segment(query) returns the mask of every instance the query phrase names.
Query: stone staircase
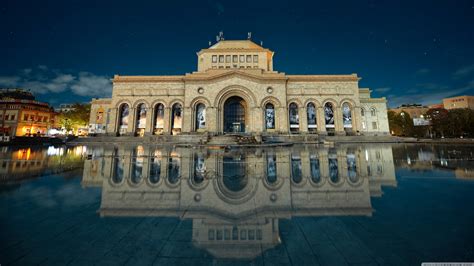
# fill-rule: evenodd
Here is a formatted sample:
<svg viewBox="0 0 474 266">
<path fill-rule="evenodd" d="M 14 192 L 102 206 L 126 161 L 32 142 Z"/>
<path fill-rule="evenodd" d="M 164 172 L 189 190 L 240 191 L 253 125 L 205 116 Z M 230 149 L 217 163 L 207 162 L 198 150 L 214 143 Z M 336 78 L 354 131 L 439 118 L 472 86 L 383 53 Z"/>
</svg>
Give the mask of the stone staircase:
<svg viewBox="0 0 474 266">
<path fill-rule="evenodd" d="M 258 144 L 254 136 L 248 135 L 230 134 L 226 134 L 224 135 L 210 136 L 207 143 L 209 145 L 223 146 L 232 145 L 245 145 Z"/>
</svg>

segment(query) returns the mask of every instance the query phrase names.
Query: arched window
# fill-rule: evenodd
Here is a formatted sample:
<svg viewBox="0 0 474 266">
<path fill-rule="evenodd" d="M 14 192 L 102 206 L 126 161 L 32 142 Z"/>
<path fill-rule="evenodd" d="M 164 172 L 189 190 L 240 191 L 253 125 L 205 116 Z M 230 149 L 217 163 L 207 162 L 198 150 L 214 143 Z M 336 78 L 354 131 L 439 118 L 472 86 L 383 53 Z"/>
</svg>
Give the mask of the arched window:
<svg viewBox="0 0 474 266">
<path fill-rule="evenodd" d="M 275 184 L 277 180 L 277 170 L 276 155 L 267 153 L 266 159 L 267 163 L 266 172 L 266 177 L 268 184 Z"/>
<path fill-rule="evenodd" d="M 289 117 L 290 131 L 293 132 L 298 132 L 299 130 L 299 120 L 298 107 L 296 103 L 290 103 L 289 108 Z"/>
<path fill-rule="evenodd" d="M 333 129 L 335 128 L 334 119 L 334 112 L 333 105 L 331 102 L 327 102 L 324 106 L 326 128 Z"/>
<path fill-rule="evenodd" d="M 129 120 L 129 105 L 125 103 L 124 105 L 123 103 L 119 109 L 119 133 L 122 134 L 126 133 L 127 131 Z"/>
<path fill-rule="evenodd" d="M 137 106 L 136 132 L 137 135 L 143 136 L 145 131 L 146 125 L 146 119 L 147 111 L 146 107 L 144 103 L 142 103 Z"/>
<path fill-rule="evenodd" d="M 196 113 L 195 129 L 197 130 L 206 128 L 206 106 L 202 103 L 200 103 L 196 105 L 195 115 Z"/>
<path fill-rule="evenodd" d="M 172 107 L 172 122 L 171 126 L 172 130 L 172 134 L 175 135 L 180 133 L 182 129 L 182 105 L 179 103 L 175 103 Z"/>
<path fill-rule="evenodd" d="M 337 154 L 335 150 L 333 149 L 331 149 L 328 153 L 328 159 L 329 173 L 329 177 L 331 181 L 331 182 L 336 183 L 340 182 L 339 181 L 338 165 Z"/>
<path fill-rule="evenodd" d="M 113 155 L 114 153 L 113 162 L 113 170 L 112 181 L 114 184 L 118 184 L 121 183 L 124 178 L 124 161 L 123 157 L 120 157 L 117 148 L 114 148 L 114 150 Z"/>
<path fill-rule="evenodd" d="M 371 108 L 371 116 L 375 117 L 376 115 L 376 109 L 375 108 Z"/>
<path fill-rule="evenodd" d="M 133 149 L 131 160 L 131 170 L 130 181 L 134 184 L 139 184 L 141 181 L 143 177 L 143 173 L 144 159 L 145 159 L 144 154 L 144 150 L 143 146 L 140 145 Z"/>
<path fill-rule="evenodd" d="M 302 180 L 302 165 L 301 158 L 299 154 L 292 154 L 291 157 L 291 176 L 294 183 L 299 184 Z"/>
<path fill-rule="evenodd" d="M 193 180 L 192 180 L 195 185 L 197 185 L 201 184 L 204 180 L 206 172 L 205 158 L 204 157 L 202 154 L 196 154 L 194 157 L 194 169 Z"/>
<path fill-rule="evenodd" d="M 345 102 L 342 106 L 343 120 L 343 126 L 345 129 L 348 128 L 352 128 L 352 118 L 351 107 L 349 103 Z"/>
<path fill-rule="evenodd" d="M 160 103 L 159 103 L 155 106 L 154 125 L 154 134 L 162 134 L 164 129 L 164 105 Z"/>
<path fill-rule="evenodd" d="M 355 183 L 359 180 L 359 178 L 357 174 L 356 157 L 354 151 L 348 151 L 346 156 L 347 160 L 347 168 L 348 178 L 350 182 Z"/>
<path fill-rule="evenodd" d="M 266 129 L 275 129 L 275 109 L 273 104 L 269 103 L 268 102 L 265 106 L 265 125 Z"/>
<path fill-rule="evenodd" d="M 168 160 L 168 180 L 170 184 L 175 184 L 179 181 L 181 172 L 180 165 L 181 167 L 181 162 L 180 158 L 178 154 L 174 152 L 172 152 L 169 157 Z"/>
<path fill-rule="evenodd" d="M 317 125 L 316 112 L 316 108 L 314 104 L 312 103 L 308 103 L 307 106 L 307 115 L 308 131 L 310 132 L 314 132 L 316 129 Z"/>
<path fill-rule="evenodd" d="M 160 181 L 161 175 L 161 166 L 162 154 L 160 150 L 155 150 L 150 159 L 150 167 L 149 180 L 151 184 L 156 184 Z"/>
<path fill-rule="evenodd" d="M 321 180 L 320 165 L 318 156 L 315 154 L 311 154 L 310 157 L 310 168 L 311 180 L 316 184 L 320 182 Z"/>
</svg>

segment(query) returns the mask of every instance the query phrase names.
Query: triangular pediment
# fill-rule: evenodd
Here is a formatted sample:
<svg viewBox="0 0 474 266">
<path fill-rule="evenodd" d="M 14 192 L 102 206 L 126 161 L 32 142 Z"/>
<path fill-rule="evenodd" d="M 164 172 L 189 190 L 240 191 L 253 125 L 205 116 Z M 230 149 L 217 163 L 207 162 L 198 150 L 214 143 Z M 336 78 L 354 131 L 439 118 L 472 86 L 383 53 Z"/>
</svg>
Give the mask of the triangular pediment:
<svg viewBox="0 0 474 266">
<path fill-rule="evenodd" d="M 260 70 L 248 70 L 230 69 L 228 70 L 212 70 L 204 72 L 196 72 L 191 74 L 187 74 L 184 79 L 189 81 L 196 80 L 216 80 L 223 79 L 238 78 L 249 79 L 258 81 L 265 80 L 285 80 L 286 78 L 285 74 L 276 72 L 272 73 L 266 73 Z"/>
</svg>

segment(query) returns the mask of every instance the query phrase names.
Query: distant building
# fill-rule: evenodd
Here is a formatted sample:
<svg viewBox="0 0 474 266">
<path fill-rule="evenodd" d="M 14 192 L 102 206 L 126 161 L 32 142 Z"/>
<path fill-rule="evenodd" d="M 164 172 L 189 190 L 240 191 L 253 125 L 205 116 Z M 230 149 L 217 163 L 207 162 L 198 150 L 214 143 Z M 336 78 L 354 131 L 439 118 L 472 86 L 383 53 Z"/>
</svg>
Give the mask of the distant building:
<svg viewBox="0 0 474 266">
<path fill-rule="evenodd" d="M 444 108 L 448 110 L 453 109 L 461 109 L 468 108 L 474 110 L 474 96 L 470 96 L 464 95 L 465 96 L 460 96 L 448 98 L 444 98 L 443 101 Z"/>
<path fill-rule="evenodd" d="M 53 127 L 55 122 L 57 114 L 51 106 L 47 103 L 36 101 L 34 95 L 27 91 L 20 89 L 1 89 L 0 94 L 0 135 L 8 136 L 12 137 L 16 136 L 37 135 L 46 135 L 49 129 Z"/>
<path fill-rule="evenodd" d="M 438 104 L 433 104 L 427 106 L 431 109 L 443 109 L 444 107 L 443 103 L 436 103 Z"/>
<path fill-rule="evenodd" d="M 94 98 L 91 102 L 91 109 L 89 121 L 89 134 L 102 134 L 106 133 L 106 126 L 108 123 L 109 119 L 107 110 L 109 110 L 111 102 L 111 99 L 103 99 Z"/>
<path fill-rule="evenodd" d="M 395 112 L 398 113 L 405 112 L 409 114 L 411 118 L 423 118 L 422 116 L 430 109 L 428 106 L 424 106 L 420 104 L 403 104 L 396 108 L 390 110 Z"/>
<path fill-rule="evenodd" d="M 68 112 L 75 110 L 74 104 L 70 103 L 63 103 L 58 106 L 60 107 L 56 109 L 57 111 L 61 113 Z"/>
</svg>

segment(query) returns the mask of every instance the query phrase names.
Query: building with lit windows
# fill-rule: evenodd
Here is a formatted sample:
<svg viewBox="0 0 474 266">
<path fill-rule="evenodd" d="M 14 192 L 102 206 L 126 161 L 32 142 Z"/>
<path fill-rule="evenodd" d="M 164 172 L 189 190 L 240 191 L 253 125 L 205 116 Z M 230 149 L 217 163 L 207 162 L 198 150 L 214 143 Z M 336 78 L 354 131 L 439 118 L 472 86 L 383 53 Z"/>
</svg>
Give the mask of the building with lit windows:
<svg viewBox="0 0 474 266">
<path fill-rule="evenodd" d="M 49 129 L 54 127 L 57 114 L 51 106 L 47 103 L 36 101 L 34 96 L 28 91 L 17 89 L 4 89 L 0 94 L 0 118 L 1 130 L 0 135 L 3 135 L 11 137 L 18 136 L 43 136 L 47 134 Z"/>
<path fill-rule="evenodd" d="M 113 79 L 113 90 L 111 99 L 100 99 L 106 124 L 104 133 L 112 135 L 133 135 L 137 136 L 154 135 L 198 134 L 206 132 L 216 135 L 228 133 L 267 135 L 289 134 L 350 135 L 388 135 L 389 131 L 385 98 L 371 98 L 369 89 L 359 88 L 359 78 L 357 74 L 339 75 L 290 75 L 273 70 L 274 52 L 249 40 L 221 40 L 213 45 L 197 52 L 197 71 L 175 76 L 127 76 L 115 75 Z M 91 117 L 98 117 L 97 113 L 91 113 Z M 92 110 L 100 110 L 95 107 L 92 101 Z M 107 100 L 110 104 L 104 105 Z"/>
</svg>

